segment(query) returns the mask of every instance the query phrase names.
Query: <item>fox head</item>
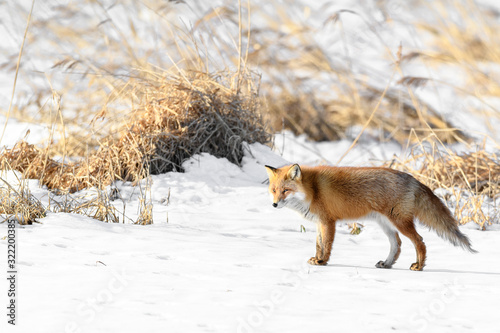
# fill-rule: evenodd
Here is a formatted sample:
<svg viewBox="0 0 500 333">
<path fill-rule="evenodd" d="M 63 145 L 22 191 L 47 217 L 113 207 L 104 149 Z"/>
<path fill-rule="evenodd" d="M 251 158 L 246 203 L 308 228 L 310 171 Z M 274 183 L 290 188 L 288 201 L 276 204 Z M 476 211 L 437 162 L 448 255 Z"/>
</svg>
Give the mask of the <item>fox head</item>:
<svg viewBox="0 0 500 333">
<path fill-rule="evenodd" d="M 301 189 L 302 173 L 299 164 L 292 164 L 294 165 L 277 168 L 265 165 L 265 167 L 269 177 L 269 191 L 271 195 L 273 203 L 272 202 L 273 207 L 278 208 L 284 207 L 293 200 L 292 198 L 298 199 L 297 196 L 300 196 L 303 201 L 304 194 L 299 190 Z"/>
</svg>

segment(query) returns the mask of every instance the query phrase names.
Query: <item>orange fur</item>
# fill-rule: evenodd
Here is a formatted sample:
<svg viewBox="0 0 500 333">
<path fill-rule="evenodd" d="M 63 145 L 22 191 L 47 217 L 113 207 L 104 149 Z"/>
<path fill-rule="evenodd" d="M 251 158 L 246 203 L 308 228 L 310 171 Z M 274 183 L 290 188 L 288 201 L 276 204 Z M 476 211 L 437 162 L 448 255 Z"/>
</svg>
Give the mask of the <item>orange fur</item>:
<svg viewBox="0 0 500 333">
<path fill-rule="evenodd" d="M 459 245 L 468 250 L 474 252 L 467 237 L 459 231 L 458 224 L 446 206 L 434 194 L 429 188 L 408 174 L 388 168 L 366 167 L 362 168 L 352 167 L 330 167 L 326 166 L 310 167 L 295 164 L 278 168 L 266 166 L 270 181 L 269 190 L 273 197 L 273 206 L 279 208 L 286 206 L 296 209 L 307 218 L 318 223 L 318 233 L 316 251 L 316 256 L 308 260 L 310 264 L 325 265 L 329 260 L 334 239 L 336 221 L 349 220 L 373 216 L 379 220 L 391 243 L 391 252 L 386 261 L 381 261 L 375 266 L 390 269 L 399 256 L 401 242 L 398 231 L 409 238 L 414 245 L 417 253 L 417 260 L 410 268 L 414 270 L 422 270 L 425 264 L 426 248 L 421 236 L 416 231 L 414 221 L 416 217 L 425 225 L 436 231 L 438 235 L 448 240 L 456 246 Z"/>
</svg>

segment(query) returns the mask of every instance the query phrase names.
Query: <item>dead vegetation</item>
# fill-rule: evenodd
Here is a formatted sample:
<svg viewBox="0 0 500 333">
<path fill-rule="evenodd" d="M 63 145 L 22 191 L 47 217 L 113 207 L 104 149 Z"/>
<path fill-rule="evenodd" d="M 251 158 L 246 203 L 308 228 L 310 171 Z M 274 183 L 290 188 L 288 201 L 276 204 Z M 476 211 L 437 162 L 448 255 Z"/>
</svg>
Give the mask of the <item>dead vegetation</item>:
<svg viewBox="0 0 500 333">
<path fill-rule="evenodd" d="M 75 162 L 56 161 L 49 156 L 49 148 L 40 149 L 25 142 L 20 142 L 11 149 L 6 150 L 0 157 L 2 170 L 8 166 L 23 173 L 28 178 L 36 178 L 50 189 L 66 192 L 73 192 L 90 187 L 104 188 L 116 180 L 136 182 L 151 174 L 159 174 L 174 170 L 182 171 L 182 163 L 191 156 L 200 153 L 209 153 L 218 157 L 224 157 L 235 164 L 239 164 L 243 156 L 244 145 L 256 142 L 265 143 L 270 142 L 270 136 L 260 116 L 257 98 L 257 92 L 253 90 L 251 81 L 243 81 L 249 85 L 244 87 L 230 80 L 237 77 L 226 74 L 225 76 L 186 72 L 178 76 L 167 76 L 154 81 L 141 82 L 133 87 L 133 93 L 139 97 L 139 105 L 130 113 L 130 117 L 118 138 L 108 137 L 101 141 L 99 149 L 85 158 Z"/>
<path fill-rule="evenodd" d="M 45 217 L 47 213 L 51 212 L 58 213 L 71 213 L 83 215 L 101 221 L 109 223 L 117 223 L 121 221 L 117 210 L 111 202 L 109 197 L 106 191 L 96 189 L 97 192 L 92 194 L 87 193 L 74 196 L 67 194 L 60 196 L 53 193 L 49 195 L 48 205 L 44 205 L 41 200 L 32 195 L 26 181 L 27 177 L 19 175 L 18 184 L 12 185 L 0 176 L 0 217 L 2 217 L 0 223 L 11 219 L 15 220 L 22 225 L 30 225 Z M 143 221 L 139 219 L 134 223 L 139 223 Z M 124 221 L 125 216 L 121 217 Z"/>
<path fill-rule="evenodd" d="M 97 220 L 109 223 L 120 223 L 120 214 L 112 203 L 109 195 L 106 190 L 95 189 L 95 193 L 87 193 L 74 196 L 67 193 L 61 196 L 52 196 L 49 201 L 48 211 L 49 210 L 56 213 L 71 213 L 83 215 Z"/>
<path fill-rule="evenodd" d="M 429 106 L 420 104 L 416 107 L 407 101 L 403 101 L 398 97 L 387 94 L 379 101 L 382 91 L 375 91 L 369 87 L 364 87 L 363 96 L 357 103 L 351 99 L 353 92 L 347 92 L 338 99 L 332 100 L 321 98 L 312 94 L 298 95 L 287 91 L 278 96 L 268 96 L 266 102 L 269 108 L 268 116 L 272 127 L 276 129 L 288 129 L 297 134 L 305 134 L 314 141 L 330 141 L 348 138 L 348 131 L 354 126 L 365 126 L 369 129 L 379 131 L 378 140 L 383 141 L 395 140 L 403 144 L 409 138 L 412 131 L 416 131 L 422 135 L 433 132 L 443 141 L 449 143 L 460 141 L 469 140 L 468 136 L 462 131 L 455 128 L 434 110 Z M 426 117 L 419 116 L 420 108 L 426 109 Z M 375 117 L 369 118 L 374 109 L 379 109 Z"/>
<path fill-rule="evenodd" d="M 274 130 L 289 129 L 296 134 L 306 134 L 313 140 L 324 141 L 348 138 L 351 127 L 361 126 L 378 135 L 380 141 L 394 140 L 400 143 L 406 143 L 412 131 L 424 136 L 433 132 L 442 142 L 451 143 L 470 139 L 467 134 L 456 128 L 436 109 L 418 97 L 415 91 L 424 83 L 414 78 L 405 77 L 401 65 L 408 50 L 402 47 L 391 49 L 377 31 L 377 24 L 366 21 L 361 14 L 350 10 L 339 10 L 332 13 L 321 25 L 305 20 L 293 19 L 296 9 L 292 7 L 276 11 L 274 22 L 268 22 L 268 29 L 261 28 L 252 33 L 252 38 L 259 47 L 249 54 L 249 62 L 258 66 L 268 75 L 262 86 L 263 95 L 267 108 L 267 116 Z M 376 48 L 380 49 L 380 57 L 387 53 L 385 61 L 392 64 L 388 74 L 366 63 L 360 65 L 356 60 L 356 52 L 372 52 Z M 361 23 L 363 31 L 368 31 L 368 35 L 355 32 L 345 27 L 344 20 L 352 20 L 355 16 Z M 332 4 L 326 4 L 322 8 L 326 13 Z M 328 38 L 335 47 L 324 42 Z M 262 15 L 270 18 L 272 14 L 267 12 Z M 279 27 L 275 21 L 284 22 Z"/>
<path fill-rule="evenodd" d="M 408 157 L 402 160 L 397 158 L 385 165 L 411 174 L 420 181 L 434 190 L 441 189 L 439 193 L 454 209 L 455 216 L 462 225 L 471 222 L 477 223 L 483 230 L 488 226 L 499 221 L 500 217 L 500 207 L 497 207 L 496 199 L 500 197 L 500 160 L 495 153 L 488 152 L 481 146 L 474 152 L 458 154 L 451 151 L 430 137 L 414 147 Z"/>
<path fill-rule="evenodd" d="M 45 217 L 47 209 L 41 203 L 41 202 L 32 195 L 24 180 L 18 179 L 20 186 L 14 186 L 4 180 L 5 179 L 0 178 L 0 215 L 5 216 L 5 220 L 10 219 L 14 219 L 21 224 L 31 224 L 41 218 Z"/>
<path fill-rule="evenodd" d="M 456 76 L 456 80 L 442 80 L 425 77 L 406 76 L 401 79 L 412 86 L 433 84 L 440 89 L 450 89 L 457 98 L 456 109 L 483 121 L 484 126 L 492 133 L 496 132 L 495 123 L 500 119 L 500 110 L 495 102 L 500 96 L 500 86 L 498 64 L 500 60 L 500 37 L 497 32 L 500 28 L 500 13 L 491 6 L 472 1 L 460 1 L 454 3 L 444 2 L 422 3 L 426 11 L 426 18 L 411 22 L 428 41 L 423 48 L 412 50 L 403 57 L 403 63 L 420 63 L 429 68 L 438 68 L 442 67 L 446 70 L 451 69 Z"/>
<path fill-rule="evenodd" d="M 495 153 L 488 153 L 482 149 L 475 152 L 461 154 L 457 154 L 449 152 L 446 153 L 435 150 L 430 152 L 413 153 L 411 158 L 404 161 L 397 161 L 391 165 L 394 167 L 409 172 L 432 189 L 458 187 L 479 195 L 485 195 L 491 198 L 495 198 L 499 196 L 500 192 L 500 161 L 498 157 Z M 413 164 L 419 160 L 420 167 L 415 168 L 409 165 Z"/>
<path fill-rule="evenodd" d="M 388 46 L 378 31 L 397 17 L 390 11 L 391 1 L 378 1 L 377 5 L 384 14 L 384 21 L 370 22 L 359 13 L 349 10 L 328 11 L 333 4 L 326 4 L 320 9 L 332 14 L 319 24 L 309 19 L 311 8 L 282 5 L 260 7 L 247 3 L 240 5 L 228 4 L 205 11 L 199 3 L 173 2 L 165 4 L 147 0 L 142 2 L 124 1 L 105 8 L 100 2 L 88 2 L 84 11 L 77 2 L 53 8 L 51 15 L 35 17 L 27 37 L 30 48 L 20 66 L 20 78 L 26 77 L 37 94 L 17 93 L 23 104 L 13 106 L 13 116 L 50 125 L 54 132 L 42 148 L 21 142 L 0 156 L 0 169 L 17 169 L 27 178 L 38 178 L 41 184 L 60 193 L 70 193 L 91 187 L 103 190 L 115 180 L 137 182 L 153 174 L 182 169 L 182 162 L 194 154 L 205 152 L 240 163 L 246 143 L 270 141 L 268 123 L 274 131 L 288 129 L 318 141 L 351 138 L 350 129 L 360 127 L 371 132 L 381 141 L 420 142 L 419 137 L 431 136 L 445 144 L 472 140 L 468 133 L 454 127 L 442 112 L 419 98 L 415 91 L 431 84 L 449 87 L 475 101 L 473 108 L 491 130 L 490 119 L 500 115 L 488 98 L 500 96 L 500 85 L 485 64 L 500 62 L 500 42 L 498 38 L 498 14 L 470 2 L 453 5 L 418 3 L 438 25 L 425 20 L 411 23 L 416 32 L 424 31 L 433 43 L 418 50 Z M 410 159 L 394 162 L 393 166 L 411 173 L 432 188 L 446 188 L 458 203 L 456 215 L 462 222 L 471 220 L 483 226 L 489 215 L 480 216 L 485 198 L 494 198 L 498 193 L 498 160 L 496 155 L 479 151 L 465 155 L 457 155 L 431 145 L 413 152 Z M 439 82 L 428 77 L 405 75 L 404 65 L 420 60 L 429 67 L 452 63 L 466 73 L 468 79 L 462 87 L 454 82 Z M 51 208 L 61 211 L 80 211 L 104 221 L 117 222 L 117 215 L 104 192 L 96 202 L 69 201 L 68 205 L 56 204 Z M 53 71 L 41 78 L 26 66 L 32 58 L 40 57 L 45 42 L 53 46 Z M 356 52 L 372 52 L 377 46 L 391 67 L 391 76 L 367 65 L 355 63 Z M 145 190 L 142 195 L 138 223 L 147 224 L 152 221 L 151 201 Z M 12 212 L 12 202 L 27 202 L 22 193 L 2 191 L 3 210 Z M 189 27 L 175 18 L 177 7 L 188 8 L 195 22 Z M 343 22 L 357 18 L 367 35 L 350 30 Z M 16 55 L 0 68 L 13 71 Z M 329 38 L 331 49 L 316 40 L 319 35 Z M 152 20 L 149 25 L 138 19 L 137 13 L 144 13 Z M 263 74 L 263 79 L 252 74 L 248 68 L 254 68 Z M 260 16 L 259 26 L 251 25 L 253 15 Z M 465 200 L 462 190 L 470 191 L 472 196 Z M 162 38 L 150 39 L 162 30 Z"/>
<path fill-rule="evenodd" d="M 55 124 L 65 139 L 51 142 L 53 154 L 63 155 L 65 149 L 80 156 L 101 146 L 100 142 L 110 135 L 115 136 L 123 125 L 123 110 L 134 108 L 137 96 L 123 94 L 142 78 L 162 75 L 160 68 L 166 68 L 177 76 L 179 69 L 204 73 L 212 73 L 223 68 L 235 68 L 237 73 L 247 73 L 247 68 L 253 68 L 262 73 L 264 78 L 261 83 L 259 100 L 263 115 L 275 131 L 289 129 L 298 134 L 306 134 L 313 140 L 333 140 L 349 137 L 349 130 L 354 126 L 364 126 L 378 133 L 381 140 L 395 140 L 404 144 L 413 130 L 424 136 L 433 131 L 444 143 L 467 139 L 467 135 L 456 128 L 435 109 L 414 95 L 418 79 L 403 76 L 399 61 L 410 61 L 408 55 L 417 53 L 404 49 L 398 58 L 396 49 L 390 49 L 378 34 L 376 24 L 365 20 L 362 27 L 369 35 L 358 34 L 345 26 L 344 21 L 357 17 L 362 21 L 362 15 L 350 10 L 330 11 L 331 4 L 325 4 L 323 11 L 331 13 L 320 25 L 307 17 L 311 15 L 311 8 L 292 5 L 260 6 L 244 3 L 239 7 L 228 4 L 206 10 L 203 5 L 174 2 L 166 5 L 148 1 L 138 3 L 125 1 L 107 8 L 100 3 L 87 3 L 89 11 L 82 11 L 77 3 L 54 7 L 51 16 L 34 18 L 34 30 L 27 36 L 34 50 L 44 42 L 63 41 L 65 47 L 54 51 L 54 73 L 43 78 L 47 83 L 14 112 L 24 119 Z M 384 61 L 393 63 L 395 76 L 387 83 L 387 74 L 368 65 L 355 65 L 355 52 L 362 52 L 375 47 L 370 38 L 383 46 L 380 52 L 389 54 Z M 47 102 L 53 97 L 52 81 L 63 82 L 58 93 L 65 96 L 60 106 L 65 112 L 53 112 Z M 172 14 L 189 8 L 193 19 L 193 26 L 188 28 Z M 135 13 L 140 12 L 152 17 L 150 26 L 138 20 Z M 317 36 L 327 37 L 335 46 L 332 50 L 319 42 Z M 157 34 L 156 26 L 166 33 L 151 46 L 150 37 Z M 97 124 L 90 121 L 101 113 L 106 115 L 106 123 Z M 255 16 L 262 18 L 256 27 L 250 19 Z M 379 4 L 381 11 L 390 5 L 381 0 Z M 79 21 L 81 25 L 69 26 L 69 21 Z M 24 57 L 37 57 L 34 51 Z M 390 86 L 385 92 L 384 84 Z M 370 117 L 376 108 L 375 117 Z"/>
</svg>

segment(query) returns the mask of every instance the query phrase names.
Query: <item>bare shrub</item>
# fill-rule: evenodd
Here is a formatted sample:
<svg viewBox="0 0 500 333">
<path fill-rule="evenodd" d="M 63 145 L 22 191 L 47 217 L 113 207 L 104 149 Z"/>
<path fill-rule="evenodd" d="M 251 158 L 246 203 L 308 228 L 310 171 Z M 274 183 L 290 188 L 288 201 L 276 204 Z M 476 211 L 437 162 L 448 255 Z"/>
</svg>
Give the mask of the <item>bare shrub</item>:
<svg viewBox="0 0 500 333">
<path fill-rule="evenodd" d="M 240 164 L 244 151 L 244 145 L 256 142 L 265 143 L 269 142 L 271 137 L 263 123 L 259 110 L 257 95 L 252 77 L 247 76 L 243 82 L 239 76 L 229 74 L 221 75 L 187 72 L 177 76 L 168 75 L 155 80 L 136 82 L 133 86 L 133 93 L 139 96 L 141 103 L 133 112 L 119 138 L 107 137 L 102 141 L 98 150 L 80 161 L 64 163 L 56 161 L 48 156 L 48 148 L 40 149 L 25 142 L 20 142 L 11 149 L 6 150 L 0 157 L 3 163 L 23 173 L 29 178 L 35 178 L 51 189 L 73 192 L 85 188 L 95 186 L 102 189 L 116 180 L 132 181 L 136 182 L 150 174 L 157 174 L 175 170 L 182 171 L 182 162 L 196 154 L 206 152 L 218 157 L 224 157 L 236 164 Z M 248 85 L 242 86 L 242 82 Z"/>
</svg>

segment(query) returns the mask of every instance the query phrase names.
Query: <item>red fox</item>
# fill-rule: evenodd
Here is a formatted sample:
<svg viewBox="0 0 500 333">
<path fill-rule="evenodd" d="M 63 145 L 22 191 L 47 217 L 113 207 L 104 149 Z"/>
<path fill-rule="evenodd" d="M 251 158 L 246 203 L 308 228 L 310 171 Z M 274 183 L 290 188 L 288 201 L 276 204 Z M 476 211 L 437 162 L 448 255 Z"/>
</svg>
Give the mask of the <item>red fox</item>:
<svg viewBox="0 0 500 333">
<path fill-rule="evenodd" d="M 459 231 L 458 224 L 449 210 L 432 191 L 409 174 L 388 168 L 374 167 L 330 167 L 326 166 L 308 167 L 294 164 L 278 168 L 265 165 L 269 178 L 269 190 L 275 208 L 289 207 L 299 212 L 307 219 L 317 223 L 316 255 L 307 261 L 312 265 L 326 265 L 330 257 L 337 221 L 349 219 L 370 218 L 376 220 L 390 240 L 390 253 L 385 261 L 379 261 L 375 266 L 379 268 L 391 268 L 398 258 L 401 250 L 401 242 L 398 232 L 409 238 L 415 247 L 418 260 L 410 266 L 411 270 L 421 271 L 425 265 L 426 255 L 426 248 L 422 238 L 416 231 L 414 223 L 415 218 L 434 231 L 441 237 L 473 253 L 478 252 L 472 249 L 468 237 Z"/>
</svg>

